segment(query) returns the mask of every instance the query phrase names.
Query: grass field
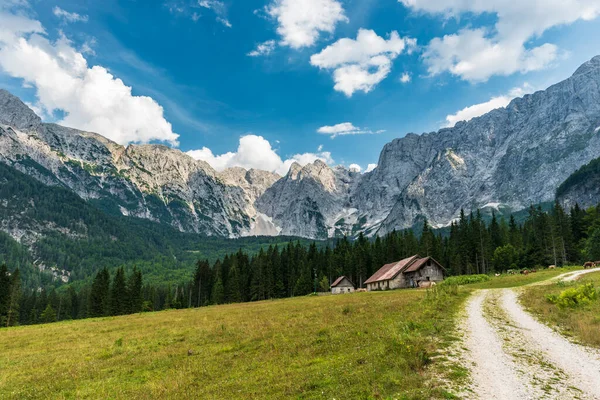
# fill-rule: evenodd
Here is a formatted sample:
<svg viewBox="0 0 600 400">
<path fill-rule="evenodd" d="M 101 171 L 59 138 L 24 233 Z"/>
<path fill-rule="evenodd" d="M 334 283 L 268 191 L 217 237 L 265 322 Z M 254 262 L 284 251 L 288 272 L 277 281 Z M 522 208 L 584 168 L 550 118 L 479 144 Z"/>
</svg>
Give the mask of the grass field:
<svg viewBox="0 0 600 400">
<path fill-rule="evenodd" d="M 391 398 L 422 399 L 449 397 L 435 370 L 437 350 L 451 340 L 454 324 L 453 317 L 468 294 L 401 290 L 389 292 L 310 297 L 162 312 L 4 329 L 0 331 L 0 398 L 103 398 L 120 399 L 147 398 L 241 399 L 270 398 L 384 399 Z"/>
<path fill-rule="evenodd" d="M 466 287 L 473 289 L 497 289 L 523 286 L 547 280 L 564 273 L 577 270 L 583 268 L 580 266 L 569 266 L 569 267 L 541 270 L 537 272 L 526 275 L 517 274 L 511 275 L 504 274 L 499 277 L 492 277 L 489 281 L 468 285 Z"/>
<path fill-rule="evenodd" d="M 587 305 L 573 308 L 561 308 L 546 299 L 546 295 L 557 295 L 569 288 L 579 286 L 588 282 L 592 282 L 596 288 L 600 288 L 600 273 L 591 273 L 588 275 L 584 275 L 579 281 L 568 283 L 556 283 L 549 285 L 533 286 L 526 289 L 521 296 L 521 302 L 532 312 L 539 318 L 552 326 L 558 326 L 561 333 L 570 336 L 583 343 L 600 348 L 600 299 Z"/>
</svg>

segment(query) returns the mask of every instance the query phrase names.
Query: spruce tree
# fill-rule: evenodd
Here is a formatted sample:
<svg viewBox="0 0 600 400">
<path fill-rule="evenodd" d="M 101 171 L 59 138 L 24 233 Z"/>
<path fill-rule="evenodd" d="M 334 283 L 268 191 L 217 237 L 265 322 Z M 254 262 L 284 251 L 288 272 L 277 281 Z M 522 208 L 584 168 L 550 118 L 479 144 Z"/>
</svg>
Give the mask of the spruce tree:
<svg viewBox="0 0 600 400">
<path fill-rule="evenodd" d="M 7 267 L 3 264 L 0 268 L 0 326 L 6 326 L 6 322 L 8 317 L 11 289 L 12 282 Z"/>
<path fill-rule="evenodd" d="M 126 281 L 124 269 L 122 267 L 117 269 L 116 273 L 113 279 L 110 296 L 110 315 L 114 316 L 127 314 L 128 310 L 128 294 Z"/>
<path fill-rule="evenodd" d="M 107 269 L 105 268 L 98 272 L 92 284 L 92 285 L 89 297 L 88 310 L 88 315 L 91 317 L 95 317 L 104 316 L 109 314 L 109 299 L 110 279 L 110 275 Z"/>
<path fill-rule="evenodd" d="M 40 316 L 40 319 L 42 323 L 50 323 L 55 322 L 57 321 L 57 317 L 56 313 L 54 309 L 50 303 L 49 302 L 43 311 Z"/>
<path fill-rule="evenodd" d="M 138 313 L 142 311 L 143 297 L 142 291 L 143 281 L 142 273 L 135 266 L 129 278 L 127 283 L 128 305 L 128 313 Z"/>
<path fill-rule="evenodd" d="M 18 267 L 13 273 L 11 277 L 11 281 L 9 297 L 8 304 L 7 319 L 6 326 L 13 326 L 18 325 L 19 321 L 20 314 L 21 294 L 21 285 L 20 272 Z"/>
</svg>

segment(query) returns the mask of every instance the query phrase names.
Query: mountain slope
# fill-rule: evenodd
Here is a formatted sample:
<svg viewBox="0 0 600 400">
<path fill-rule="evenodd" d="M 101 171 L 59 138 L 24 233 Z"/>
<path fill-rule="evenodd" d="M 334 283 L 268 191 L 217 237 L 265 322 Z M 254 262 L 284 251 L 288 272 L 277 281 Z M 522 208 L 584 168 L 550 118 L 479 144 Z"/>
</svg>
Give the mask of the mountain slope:
<svg viewBox="0 0 600 400">
<path fill-rule="evenodd" d="M 45 184 L 67 188 L 83 199 L 110 214 L 130 216 L 166 224 L 180 231 L 210 236 L 237 237 L 252 235 L 296 235 L 309 238 L 321 238 L 362 233 L 373 235 L 411 227 L 426 217 L 433 226 L 446 226 L 464 209 L 499 209 L 517 211 L 530 205 L 554 200 L 556 188 L 581 166 L 600 155 L 600 59 L 599 55 L 583 65 L 569 78 L 545 90 L 513 100 L 509 105 L 453 127 L 422 135 L 410 134 L 384 145 L 376 170 L 363 175 L 340 167 L 330 167 L 319 160 L 304 166 L 294 164 L 284 178 L 270 172 L 235 168 L 216 173 L 207 163 L 195 160 L 178 150 L 159 145 L 118 145 L 100 135 L 45 123 L 17 98 L 0 89 L 0 161 L 19 170 Z"/>
<path fill-rule="evenodd" d="M 124 147 L 96 134 L 44 123 L 18 99 L 7 92 L 0 90 L 0 160 L 48 185 L 57 185 L 69 188 L 83 199 L 95 203 L 108 212 L 138 217 L 168 224 L 182 231 L 221 236 L 240 236 L 250 229 L 251 215 L 246 214 L 247 204 L 244 191 L 241 187 L 226 184 L 207 163 L 194 160 L 180 151 L 159 145 L 132 145 Z"/>
<path fill-rule="evenodd" d="M 564 207 L 568 208 L 572 207 L 576 204 L 585 209 L 592 206 L 596 206 L 600 204 L 600 158 L 596 158 L 579 169 L 565 180 L 558 188 L 556 194 L 556 198 Z"/>
<path fill-rule="evenodd" d="M 405 160 L 408 154 L 412 155 L 404 168 L 401 176 L 396 186 L 390 185 L 379 188 L 372 178 L 364 180 L 358 191 L 379 199 L 390 193 L 389 186 L 397 193 L 393 207 L 381 225 L 379 233 L 389 232 L 393 229 L 410 227 L 420 217 L 425 217 L 434 225 L 445 225 L 458 216 L 461 208 L 472 209 L 505 205 L 514 210 L 525 208 L 529 205 L 553 200 L 556 188 L 579 167 L 596 157 L 600 152 L 600 68 L 600 56 L 584 64 L 568 79 L 545 90 L 513 100 L 507 107 L 492 111 L 480 117 L 434 133 L 398 139 L 386 146 L 380 160 L 380 168 L 385 171 L 397 171 L 397 160 Z M 386 208 L 374 207 L 369 216 L 382 212 L 385 216 Z M 369 209 L 363 201 L 355 205 L 359 209 Z M 393 177 L 384 173 L 382 180 L 387 183 Z"/>
</svg>

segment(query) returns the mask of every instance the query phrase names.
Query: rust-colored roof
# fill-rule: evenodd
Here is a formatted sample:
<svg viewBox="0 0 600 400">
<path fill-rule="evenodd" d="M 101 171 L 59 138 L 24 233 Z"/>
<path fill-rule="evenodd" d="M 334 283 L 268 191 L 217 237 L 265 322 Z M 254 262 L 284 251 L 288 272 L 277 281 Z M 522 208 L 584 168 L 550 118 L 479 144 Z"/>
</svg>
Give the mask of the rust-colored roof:
<svg viewBox="0 0 600 400">
<path fill-rule="evenodd" d="M 354 285 L 350 279 L 345 276 L 342 276 L 338 278 L 331 284 L 331 288 L 335 287 L 341 283 L 344 279 L 347 279 L 353 287 Z"/>
<path fill-rule="evenodd" d="M 426 258 L 421 258 L 417 260 L 407 268 L 404 272 L 413 272 L 417 271 L 426 264 L 426 263 L 429 259 L 429 257 L 424 257 Z"/>
<path fill-rule="evenodd" d="M 382 267 L 372 276 L 365 282 L 365 284 L 377 282 L 382 281 L 390 280 L 397 276 L 402 270 L 412 265 L 413 261 L 414 262 L 421 257 L 416 255 L 397 262 L 387 264 Z"/>
<path fill-rule="evenodd" d="M 427 257 L 416 260 L 413 264 L 412 264 L 405 270 L 402 272 L 413 272 L 417 271 L 425 265 L 427 261 L 431 260 L 432 261 L 436 264 L 443 270 L 445 271 L 445 269 L 441 264 L 431 257 Z"/>
</svg>

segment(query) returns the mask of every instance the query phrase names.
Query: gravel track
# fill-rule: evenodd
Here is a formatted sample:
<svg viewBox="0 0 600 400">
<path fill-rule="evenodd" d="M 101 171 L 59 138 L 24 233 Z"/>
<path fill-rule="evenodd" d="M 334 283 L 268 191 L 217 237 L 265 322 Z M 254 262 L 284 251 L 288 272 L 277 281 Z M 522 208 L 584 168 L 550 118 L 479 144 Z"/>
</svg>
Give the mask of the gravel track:
<svg viewBox="0 0 600 400">
<path fill-rule="evenodd" d="M 550 328 L 536 320 L 519 304 L 515 290 L 507 289 L 478 290 L 468 302 L 465 310 L 466 316 L 460 329 L 464 334 L 464 352 L 463 357 L 471 374 L 472 384 L 464 397 L 478 399 L 589 399 L 600 400 L 600 351 L 573 343 Z M 564 274 L 545 283 L 560 280 L 574 281 L 587 273 L 600 271 L 600 268 Z"/>
</svg>

